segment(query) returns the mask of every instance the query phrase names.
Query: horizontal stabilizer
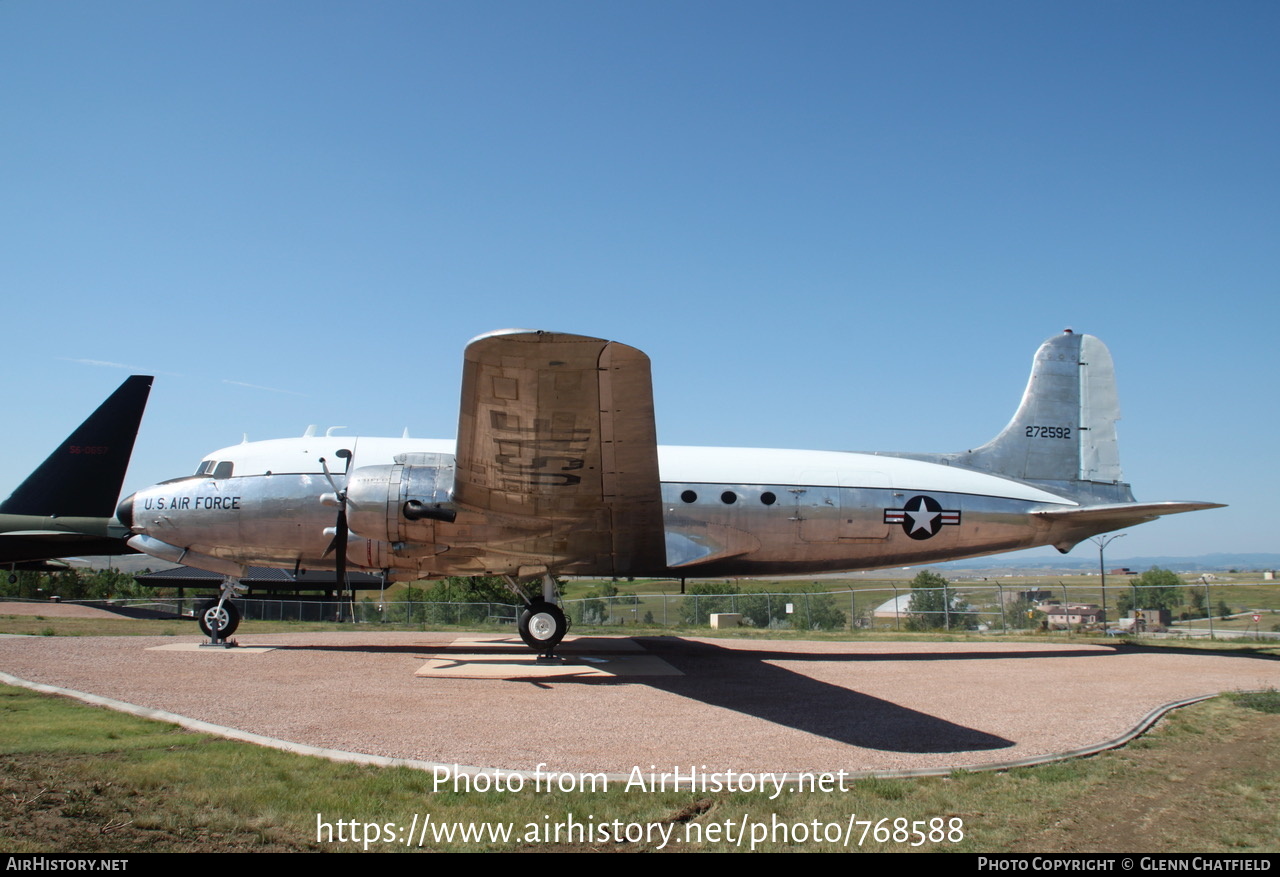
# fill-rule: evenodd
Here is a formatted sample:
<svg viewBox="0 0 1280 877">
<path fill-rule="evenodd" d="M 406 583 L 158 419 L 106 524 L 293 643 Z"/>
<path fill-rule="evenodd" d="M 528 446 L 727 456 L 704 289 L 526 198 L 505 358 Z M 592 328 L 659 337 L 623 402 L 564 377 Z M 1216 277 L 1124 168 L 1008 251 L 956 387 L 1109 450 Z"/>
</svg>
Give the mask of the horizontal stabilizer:
<svg viewBox="0 0 1280 877">
<path fill-rule="evenodd" d="M 1051 541 L 1057 549 L 1064 553 L 1090 536 L 1152 521 L 1162 516 L 1200 510 L 1225 507 L 1225 504 L 1206 502 L 1158 502 L 1154 503 L 1117 503 L 1078 508 L 1056 509 L 1033 512 L 1031 517 L 1047 524 L 1061 534 Z"/>
</svg>

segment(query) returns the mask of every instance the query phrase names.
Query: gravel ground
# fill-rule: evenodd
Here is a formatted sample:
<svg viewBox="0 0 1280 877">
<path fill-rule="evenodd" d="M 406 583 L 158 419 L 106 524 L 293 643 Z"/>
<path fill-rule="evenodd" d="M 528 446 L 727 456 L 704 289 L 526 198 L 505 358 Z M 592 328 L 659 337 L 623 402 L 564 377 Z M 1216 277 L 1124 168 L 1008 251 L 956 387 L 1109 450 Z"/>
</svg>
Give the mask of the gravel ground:
<svg viewBox="0 0 1280 877">
<path fill-rule="evenodd" d="M 99 608 L 71 603 L 40 602 L 39 603 L 14 601 L 0 602 L 0 615 L 11 615 L 55 617 L 102 618 L 119 619 L 121 615 Z"/>
<path fill-rule="evenodd" d="M 686 675 L 600 681 L 565 680 L 523 681 L 417 678 L 413 673 L 434 656 L 449 655 L 454 634 L 355 632 L 241 636 L 241 645 L 273 645 L 276 649 L 262 654 L 147 650 L 194 637 L 0 637 L 0 669 L 22 679 L 84 691 L 284 740 L 334 749 L 451 764 L 530 770 L 545 762 L 550 770 L 625 773 L 635 767 L 754 771 L 879 771 L 977 766 L 1074 750 L 1120 737 L 1161 704 L 1233 689 L 1280 688 L 1280 661 L 1222 654 L 1130 651 L 1095 646 L 983 643 L 822 643 L 642 637 L 634 641 Z M 609 638 L 592 639 L 600 654 L 609 652 Z M 511 654 L 529 654 L 515 644 Z"/>
</svg>

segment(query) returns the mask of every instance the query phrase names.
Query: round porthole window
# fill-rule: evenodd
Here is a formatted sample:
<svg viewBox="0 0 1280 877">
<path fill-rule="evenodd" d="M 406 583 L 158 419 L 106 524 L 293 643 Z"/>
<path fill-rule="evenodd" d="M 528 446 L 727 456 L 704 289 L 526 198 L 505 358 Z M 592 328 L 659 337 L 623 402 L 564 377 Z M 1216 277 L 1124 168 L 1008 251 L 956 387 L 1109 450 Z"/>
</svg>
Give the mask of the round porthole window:
<svg viewBox="0 0 1280 877">
<path fill-rule="evenodd" d="M 686 503 L 694 503 L 697 499 L 697 492 L 690 490 L 686 490 L 682 492 L 681 497 L 682 501 Z"/>
<path fill-rule="evenodd" d="M 736 502 L 737 498 L 736 494 L 731 491 L 726 491 L 721 494 L 721 501 L 726 504 L 732 504 Z"/>
</svg>

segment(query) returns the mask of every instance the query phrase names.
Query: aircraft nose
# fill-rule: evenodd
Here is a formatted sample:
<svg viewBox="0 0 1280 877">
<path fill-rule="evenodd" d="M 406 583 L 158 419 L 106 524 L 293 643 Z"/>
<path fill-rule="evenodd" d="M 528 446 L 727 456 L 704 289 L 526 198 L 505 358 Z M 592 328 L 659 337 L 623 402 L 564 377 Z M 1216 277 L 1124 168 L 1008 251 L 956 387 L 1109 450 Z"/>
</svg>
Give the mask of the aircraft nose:
<svg viewBox="0 0 1280 877">
<path fill-rule="evenodd" d="M 136 493 L 128 496 L 120 501 L 116 509 L 115 515 L 118 520 L 126 529 L 133 530 L 133 507 Z"/>
</svg>

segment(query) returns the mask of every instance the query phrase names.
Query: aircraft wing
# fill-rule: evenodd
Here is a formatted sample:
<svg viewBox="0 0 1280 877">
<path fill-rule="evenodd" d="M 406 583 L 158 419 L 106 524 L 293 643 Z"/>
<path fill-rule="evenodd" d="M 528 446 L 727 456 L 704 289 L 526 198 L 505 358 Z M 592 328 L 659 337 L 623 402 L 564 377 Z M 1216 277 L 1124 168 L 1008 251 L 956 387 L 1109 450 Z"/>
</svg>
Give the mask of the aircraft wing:
<svg viewBox="0 0 1280 877">
<path fill-rule="evenodd" d="M 483 560 L 488 569 L 515 568 L 518 575 L 612 568 L 616 576 L 663 567 L 665 555 L 649 357 L 635 348 L 597 338 L 539 331 L 507 330 L 478 337 L 468 345 L 465 357 L 453 500 L 461 511 L 478 514 L 492 556 Z"/>
<path fill-rule="evenodd" d="M 36 533 L 0 533 L 0 564 L 10 564 L 72 556 L 120 555 L 136 553 L 120 538 L 63 532 L 40 532 Z"/>
</svg>

